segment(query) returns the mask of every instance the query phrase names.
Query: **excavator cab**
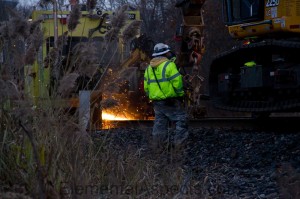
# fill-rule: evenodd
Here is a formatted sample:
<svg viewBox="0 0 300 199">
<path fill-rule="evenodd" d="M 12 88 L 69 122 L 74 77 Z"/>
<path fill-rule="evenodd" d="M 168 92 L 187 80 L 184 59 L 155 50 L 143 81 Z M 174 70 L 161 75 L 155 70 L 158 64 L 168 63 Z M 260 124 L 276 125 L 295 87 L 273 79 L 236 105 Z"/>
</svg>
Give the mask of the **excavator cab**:
<svg viewBox="0 0 300 199">
<path fill-rule="evenodd" d="M 264 18 L 264 1 L 258 0 L 224 0 L 223 3 L 223 9 L 225 20 L 225 24 L 229 26 L 243 23 L 247 23 L 257 21 L 262 21 Z"/>
</svg>

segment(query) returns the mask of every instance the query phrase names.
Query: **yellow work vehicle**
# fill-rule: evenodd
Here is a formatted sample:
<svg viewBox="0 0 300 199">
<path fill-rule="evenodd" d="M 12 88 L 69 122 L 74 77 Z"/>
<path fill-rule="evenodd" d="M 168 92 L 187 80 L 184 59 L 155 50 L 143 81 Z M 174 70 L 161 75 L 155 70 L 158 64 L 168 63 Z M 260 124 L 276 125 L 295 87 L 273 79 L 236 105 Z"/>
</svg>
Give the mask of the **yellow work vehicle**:
<svg viewBox="0 0 300 199">
<path fill-rule="evenodd" d="M 55 13 L 51 10 L 34 10 L 32 16 L 32 20 L 42 19 L 41 27 L 43 32 L 43 44 L 36 61 L 34 65 L 30 67 L 27 71 L 30 71 L 31 75 L 27 82 L 30 88 L 30 91 L 35 98 L 47 96 L 50 88 L 50 69 L 46 65 L 45 59 L 55 44 L 54 40 L 59 38 L 55 38 L 55 33 L 59 37 L 66 33 L 67 40 L 64 41 L 62 57 L 67 56 L 69 52 L 76 44 L 90 40 L 96 41 L 100 46 L 98 46 L 100 56 L 102 51 L 100 51 L 104 44 L 104 36 L 111 27 L 108 21 L 110 15 L 114 15 L 112 11 L 103 11 L 97 10 L 93 16 L 87 11 L 82 11 L 82 13 L 78 24 L 72 32 L 65 33 L 68 31 L 68 26 L 67 22 L 70 15 L 70 11 L 58 11 Z M 128 14 L 128 22 L 136 20 L 140 20 L 140 15 L 139 11 L 126 11 Z M 117 53 L 118 57 L 113 60 L 120 60 L 121 56 L 128 56 L 129 52 L 120 51 L 124 49 L 119 48 Z M 121 41 L 117 39 L 117 45 L 121 45 Z M 58 20 L 55 23 L 55 14 Z M 104 58 L 103 63 L 107 60 Z M 104 52 L 108 54 L 111 52 Z M 106 58 L 110 60 L 110 57 Z"/>
<path fill-rule="evenodd" d="M 54 95 L 58 92 L 61 96 L 61 100 L 56 100 L 59 106 L 65 106 L 71 108 L 91 108 L 91 106 L 85 107 L 81 107 L 82 103 L 81 100 L 86 101 L 90 101 L 92 106 L 96 99 L 98 109 L 99 109 L 99 100 L 103 97 L 103 93 L 98 91 L 99 85 L 99 79 L 101 79 L 103 74 L 110 74 L 110 69 L 123 67 L 115 67 L 123 64 L 127 68 L 131 62 L 127 59 L 138 59 L 136 54 L 130 57 L 130 52 L 129 45 L 121 35 L 125 27 L 135 22 L 140 22 L 140 13 L 136 10 L 126 10 L 127 18 L 125 26 L 121 28 L 114 41 L 106 41 L 107 34 L 113 28 L 111 21 L 115 14 L 113 11 L 102 11 L 98 9 L 92 12 L 84 10 L 84 6 L 82 6 L 76 27 L 70 27 L 70 17 L 72 10 L 59 10 L 55 11 L 51 10 L 34 10 L 32 14 L 32 21 L 42 20 L 40 24 L 43 34 L 43 43 L 38 53 L 36 60 L 33 65 L 29 65 L 25 66 L 25 73 L 26 91 L 34 100 L 37 104 Z M 79 51 L 84 51 L 86 57 L 83 62 L 91 62 L 90 58 L 93 54 L 94 63 L 88 65 L 93 66 L 91 75 L 80 74 L 80 70 L 77 68 L 79 75 L 74 77 L 77 78 L 74 93 L 66 95 L 59 87 L 64 74 L 72 74 L 72 70 L 80 64 L 84 65 L 80 59 L 82 55 L 78 55 Z M 101 110 L 99 110 L 91 118 L 96 122 L 101 122 Z M 88 48 L 79 45 L 84 43 L 94 43 Z M 86 68 L 81 69 L 86 71 Z"/>
<path fill-rule="evenodd" d="M 300 105 L 300 61 L 299 57 L 300 49 L 300 0 L 223 0 L 223 10 L 226 26 L 231 37 L 240 41 L 240 45 L 235 46 L 230 50 L 217 55 L 209 67 L 209 96 L 211 100 L 217 108 L 229 111 L 246 112 L 261 116 L 267 116 L 271 113 L 278 112 L 295 112 L 299 111 Z M 200 20 L 195 23 L 201 16 L 199 5 L 204 4 L 205 0 L 179 0 L 176 4 L 182 8 L 184 17 L 184 27 L 192 23 L 193 27 L 198 29 L 198 38 L 188 37 L 190 41 L 199 41 L 201 45 L 201 28 L 204 23 Z M 186 27 L 185 30 L 185 35 L 189 35 Z M 198 6 L 198 13 L 195 11 L 197 4 Z M 187 51 L 191 54 L 192 50 Z M 191 47 L 188 44 L 184 46 Z"/>
<path fill-rule="evenodd" d="M 242 40 L 241 45 L 235 47 L 231 50 L 219 55 L 213 62 L 210 69 L 210 76 L 209 80 L 210 88 L 210 96 L 215 100 L 217 107 L 232 111 L 238 111 L 249 112 L 257 116 L 266 116 L 273 112 L 294 112 L 299 111 L 300 105 L 300 62 L 299 58 L 300 48 L 300 14 L 299 10 L 300 6 L 300 0 L 291 1 L 287 0 L 223 0 L 226 25 L 231 36 L 236 39 Z"/>
</svg>

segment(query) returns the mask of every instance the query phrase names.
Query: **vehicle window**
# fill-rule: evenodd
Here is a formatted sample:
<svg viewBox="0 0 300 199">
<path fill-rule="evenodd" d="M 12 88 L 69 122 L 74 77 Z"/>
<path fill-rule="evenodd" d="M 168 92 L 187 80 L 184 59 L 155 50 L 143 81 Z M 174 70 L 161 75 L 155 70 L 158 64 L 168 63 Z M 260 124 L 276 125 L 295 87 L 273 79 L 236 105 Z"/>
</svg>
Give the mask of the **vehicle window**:
<svg viewBox="0 0 300 199">
<path fill-rule="evenodd" d="M 254 17 L 258 15 L 259 5 L 259 0 L 241 0 L 241 17 L 242 19 Z"/>
</svg>

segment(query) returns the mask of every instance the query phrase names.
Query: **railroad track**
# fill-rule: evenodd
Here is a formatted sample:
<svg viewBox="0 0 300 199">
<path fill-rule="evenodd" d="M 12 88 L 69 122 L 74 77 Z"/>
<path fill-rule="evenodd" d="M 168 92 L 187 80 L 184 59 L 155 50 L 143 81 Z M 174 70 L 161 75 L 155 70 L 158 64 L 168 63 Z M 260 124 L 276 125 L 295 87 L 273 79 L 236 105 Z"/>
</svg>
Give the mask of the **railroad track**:
<svg viewBox="0 0 300 199">
<path fill-rule="evenodd" d="M 262 130 L 275 131 L 285 131 L 289 132 L 300 131 L 299 121 L 300 123 L 300 117 L 272 117 L 260 119 L 256 119 L 247 117 L 241 118 L 242 117 L 236 118 L 206 118 L 194 120 L 189 120 L 189 128 L 223 128 L 242 129 L 246 129 L 264 131 Z M 154 120 L 115 120 L 113 121 L 103 121 L 103 129 L 122 128 L 152 128 Z M 173 124 L 170 124 L 171 128 Z"/>
</svg>

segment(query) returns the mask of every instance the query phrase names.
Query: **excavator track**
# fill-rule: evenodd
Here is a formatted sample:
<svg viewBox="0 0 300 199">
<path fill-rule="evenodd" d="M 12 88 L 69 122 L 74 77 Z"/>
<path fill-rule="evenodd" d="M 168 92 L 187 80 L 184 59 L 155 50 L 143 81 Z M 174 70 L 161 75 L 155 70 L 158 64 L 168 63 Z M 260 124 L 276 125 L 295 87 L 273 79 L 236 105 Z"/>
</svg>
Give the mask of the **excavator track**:
<svg viewBox="0 0 300 199">
<path fill-rule="evenodd" d="M 213 62 L 212 67 L 212 71 L 210 75 L 210 84 L 215 86 L 210 89 L 212 90 L 216 90 L 216 86 L 220 85 L 218 78 L 218 75 L 225 73 L 226 70 L 231 71 L 229 70 L 235 71 L 234 74 L 238 80 L 235 80 L 235 85 L 234 89 L 228 89 L 226 94 L 220 95 L 213 92 L 212 98 L 216 108 L 232 111 L 247 112 L 270 112 L 293 111 L 300 110 L 300 79 L 300 66 L 299 61 L 293 63 L 291 67 L 296 79 L 294 85 L 290 83 L 282 86 L 275 85 L 275 82 L 272 82 L 272 85 L 260 85 L 255 88 L 248 87 L 242 88 L 241 83 L 242 79 L 241 74 L 242 69 L 238 68 L 238 64 L 230 68 L 232 63 L 240 57 L 244 57 L 250 55 L 250 54 L 270 52 L 269 57 L 276 53 L 280 55 L 289 53 L 286 52 L 292 52 L 294 61 L 300 49 L 300 42 L 296 40 L 276 40 L 268 39 L 256 43 L 252 43 L 247 45 L 243 45 L 236 47 L 217 56 Z M 271 70 L 266 72 L 259 80 L 264 81 L 264 79 L 270 79 L 271 73 L 276 73 L 276 70 L 280 70 L 288 64 L 288 62 L 282 62 L 280 66 L 269 66 L 269 68 L 273 67 Z M 263 64 L 261 71 L 266 68 Z M 262 60 L 265 55 L 260 55 Z M 271 62 L 264 65 L 271 65 Z M 257 79 L 253 79 L 253 81 L 257 81 Z"/>
<path fill-rule="evenodd" d="M 280 40 L 267 39 L 257 43 L 251 43 L 247 45 L 242 45 L 233 47 L 232 49 L 219 54 L 215 57 L 215 61 L 216 60 L 220 59 L 231 54 L 237 53 L 242 50 L 254 48 L 271 47 L 278 47 L 293 48 L 300 49 L 300 41 L 296 41 Z"/>
</svg>

